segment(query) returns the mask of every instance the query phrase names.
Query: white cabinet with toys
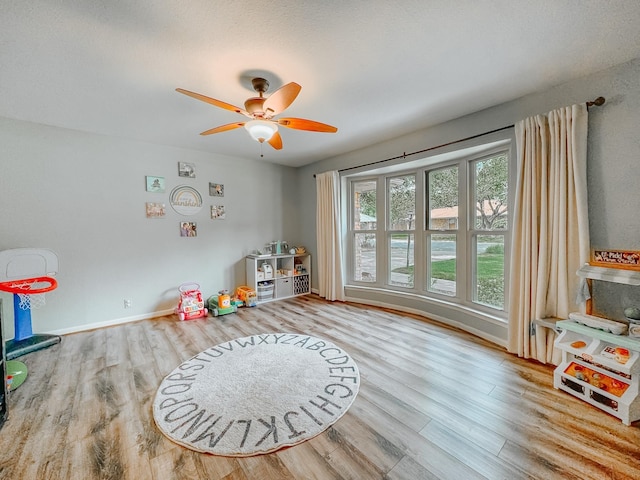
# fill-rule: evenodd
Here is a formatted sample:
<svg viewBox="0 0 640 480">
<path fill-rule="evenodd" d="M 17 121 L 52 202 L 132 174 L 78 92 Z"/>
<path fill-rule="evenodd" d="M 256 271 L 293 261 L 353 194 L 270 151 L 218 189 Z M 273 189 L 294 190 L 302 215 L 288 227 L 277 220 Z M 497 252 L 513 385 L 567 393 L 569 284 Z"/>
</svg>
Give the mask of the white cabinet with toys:
<svg viewBox="0 0 640 480">
<path fill-rule="evenodd" d="M 311 293 L 311 256 L 305 252 L 304 254 L 259 255 L 247 255 L 246 260 L 246 269 L 247 285 L 256 291 L 258 303 L 281 299 Z"/>
<path fill-rule="evenodd" d="M 640 339 L 630 330 L 634 325 L 593 316 L 591 314 L 591 304 L 587 305 L 587 314 L 572 313 L 569 320 L 558 321 L 555 326 L 561 332 L 555 341 L 555 346 L 562 351 L 562 361 L 554 371 L 554 387 L 563 390 L 620 419 L 625 426 L 640 419 Z M 586 265 L 578 271 L 578 275 L 589 280 L 597 280 L 630 285 L 640 285 L 640 272 Z"/>
<path fill-rule="evenodd" d="M 562 362 L 554 371 L 554 387 L 567 392 L 619 418 L 626 426 L 640 419 L 639 379 L 640 375 L 640 341 L 625 335 L 617 335 L 581 324 L 571 320 L 563 320 L 555 324 L 562 331 L 554 343 L 562 352 Z"/>
</svg>

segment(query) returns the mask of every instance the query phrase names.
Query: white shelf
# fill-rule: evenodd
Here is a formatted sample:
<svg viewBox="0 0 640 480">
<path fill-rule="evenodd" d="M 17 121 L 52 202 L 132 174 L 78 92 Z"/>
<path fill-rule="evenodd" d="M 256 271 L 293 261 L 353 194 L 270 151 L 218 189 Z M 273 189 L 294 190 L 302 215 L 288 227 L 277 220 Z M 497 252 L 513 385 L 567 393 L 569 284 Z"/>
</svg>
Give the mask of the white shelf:
<svg viewBox="0 0 640 480">
<path fill-rule="evenodd" d="M 616 335 L 586 326 L 570 320 L 556 322 L 556 325 L 561 331 L 554 344 L 562 351 L 562 361 L 554 371 L 554 387 L 569 393 L 619 418 L 626 426 L 640 419 L 640 341 L 621 335 Z M 603 388 L 566 373 L 572 363 L 583 366 L 603 376 L 629 385 L 625 392 L 619 397 Z M 607 347 L 620 347 L 629 350 L 629 358 L 624 364 L 601 353 Z M 583 341 L 586 345 L 582 347 L 571 346 L 578 341 Z"/>
<path fill-rule="evenodd" d="M 595 339 L 599 339 L 610 344 L 622 347 L 635 351 L 640 351 L 640 339 L 632 338 L 626 335 L 615 335 L 606 331 L 593 328 L 587 326 L 571 320 L 564 320 L 556 323 L 556 327 L 563 330 L 569 330 L 585 336 L 591 337 Z"/>
<path fill-rule="evenodd" d="M 638 286 L 640 285 L 640 271 L 594 266 L 585 263 L 577 272 L 577 275 L 584 278 L 599 280 L 616 283 Z"/>
<path fill-rule="evenodd" d="M 569 393 L 618 418 L 627 426 L 640 419 L 640 340 L 623 335 L 615 335 L 609 332 L 589 327 L 571 320 L 556 321 L 556 327 L 562 331 L 555 341 L 555 346 L 562 351 L 562 361 L 554 371 L 554 387 Z M 577 275 L 583 278 L 636 286 L 640 285 L 640 271 L 596 266 L 585 264 L 577 271 Z M 619 398 L 607 390 L 605 384 L 601 384 L 600 380 L 590 383 L 566 373 L 572 363 L 580 365 L 613 381 L 616 380 L 629 385 Z M 628 350 L 629 357 L 625 364 L 601 354 L 606 347 L 620 347 Z M 571 346 L 578 341 L 583 341 L 586 345 L 582 347 Z"/>
<path fill-rule="evenodd" d="M 247 285 L 258 293 L 258 303 L 268 302 L 310 293 L 310 278 L 311 258 L 309 253 L 301 254 L 257 255 L 247 255 L 246 260 L 246 271 Z M 302 272 L 295 273 L 297 267 L 302 269 Z"/>
</svg>

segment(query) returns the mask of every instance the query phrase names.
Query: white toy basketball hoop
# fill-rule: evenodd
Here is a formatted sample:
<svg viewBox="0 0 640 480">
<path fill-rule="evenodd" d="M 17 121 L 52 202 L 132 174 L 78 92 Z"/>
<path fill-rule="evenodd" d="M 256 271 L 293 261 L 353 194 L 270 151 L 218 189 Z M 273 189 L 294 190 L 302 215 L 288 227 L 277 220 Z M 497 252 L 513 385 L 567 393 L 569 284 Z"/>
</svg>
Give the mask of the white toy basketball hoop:
<svg viewBox="0 0 640 480">
<path fill-rule="evenodd" d="M 33 248 L 18 248 L 0 251 L 0 291 L 13 293 L 14 327 L 14 338 L 6 342 L 5 347 L 7 359 L 11 359 L 30 352 L 53 345 L 61 341 L 61 336 L 48 334 L 34 334 L 32 330 L 31 313 L 31 308 L 40 308 L 46 304 L 45 294 L 58 286 L 57 281 L 53 278 L 58 270 L 58 257 L 52 250 Z"/>
</svg>

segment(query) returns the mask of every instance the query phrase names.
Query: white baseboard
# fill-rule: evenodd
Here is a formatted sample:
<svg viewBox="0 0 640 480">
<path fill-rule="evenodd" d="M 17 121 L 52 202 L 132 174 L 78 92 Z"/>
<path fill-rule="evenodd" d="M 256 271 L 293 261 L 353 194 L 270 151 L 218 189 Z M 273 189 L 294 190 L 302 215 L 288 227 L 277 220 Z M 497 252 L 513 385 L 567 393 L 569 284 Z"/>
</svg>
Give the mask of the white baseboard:
<svg viewBox="0 0 640 480">
<path fill-rule="evenodd" d="M 458 328 L 504 348 L 507 349 L 507 342 L 504 340 L 477 329 L 469 326 L 461 322 L 424 312 L 424 311 L 396 304 L 372 300 L 353 297 L 346 297 L 345 301 L 362 304 L 387 308 L 403 312 L 415 314 L 423 317 L 426 319 L 431 319 L 450 326 Z"/>
<path fill-rule="evenodd" d="M 423 311 L 394 304 L 351 297 L 346 297 L 345 301 L 383 307 L 415 314 L 441 322 L 468 332 L 493 343 L 501 346 L 507 349 L 507 345 L 504 340 L 495 337 L 457 321 L 435 315 L 427 314 Z M 81 332 L 133 322 L 172 314 L 176 311 L 173 309 L 159 311 L 100 322 L 47 332 L 45 333 L 56 335 L 63 335 Z M 311 289 L 312 293 L 318 294 L 317 289 Z"/>
<path fill-rule="evenodd" d="M 47 332 L 46 333 L 54 335 L 63 335 L 98 329 L 101 328 L 124 324 L 136 321 L 148 319 L 172 314 L 176 311 L 173 309 L 168 309 L 149 313 L 126 317 L 89 324 Z"/>
</svg>

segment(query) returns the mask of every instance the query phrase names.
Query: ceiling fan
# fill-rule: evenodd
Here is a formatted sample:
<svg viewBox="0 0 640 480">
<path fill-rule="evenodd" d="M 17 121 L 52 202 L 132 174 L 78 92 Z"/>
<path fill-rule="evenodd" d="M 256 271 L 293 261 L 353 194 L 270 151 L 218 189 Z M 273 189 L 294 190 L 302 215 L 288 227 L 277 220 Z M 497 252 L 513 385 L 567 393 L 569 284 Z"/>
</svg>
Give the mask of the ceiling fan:
<svg viewBox="0 0 640 480">
<path fill-rule="evenodd" d="M 255 140 L 261 143 L 266 142 L 277 150 L 282 149 L 282 139 L 278 131 L 278 125 L 293 129 L 329 133 L 337 133 L 337 127 L 310 120 L 298 118 L 273 118 L 289 107 L 296 98 L 302 87 L 294 82 L 286 84 L 267 97 L 263 96 L 268 91 L 269 83 L 265 78 L 252 78 L 252 86 L 259 96 L 247 99 L 244 104 L 244 109 L 204 95 L 179 88 L 176 91 L 215 106 L 241 114 L 249 118 L 247 122 L 237 122 L 223 125 L 204 131 L 199 135 L 208 135 L 232 130 L 243 126 Z"/>
</svg>

